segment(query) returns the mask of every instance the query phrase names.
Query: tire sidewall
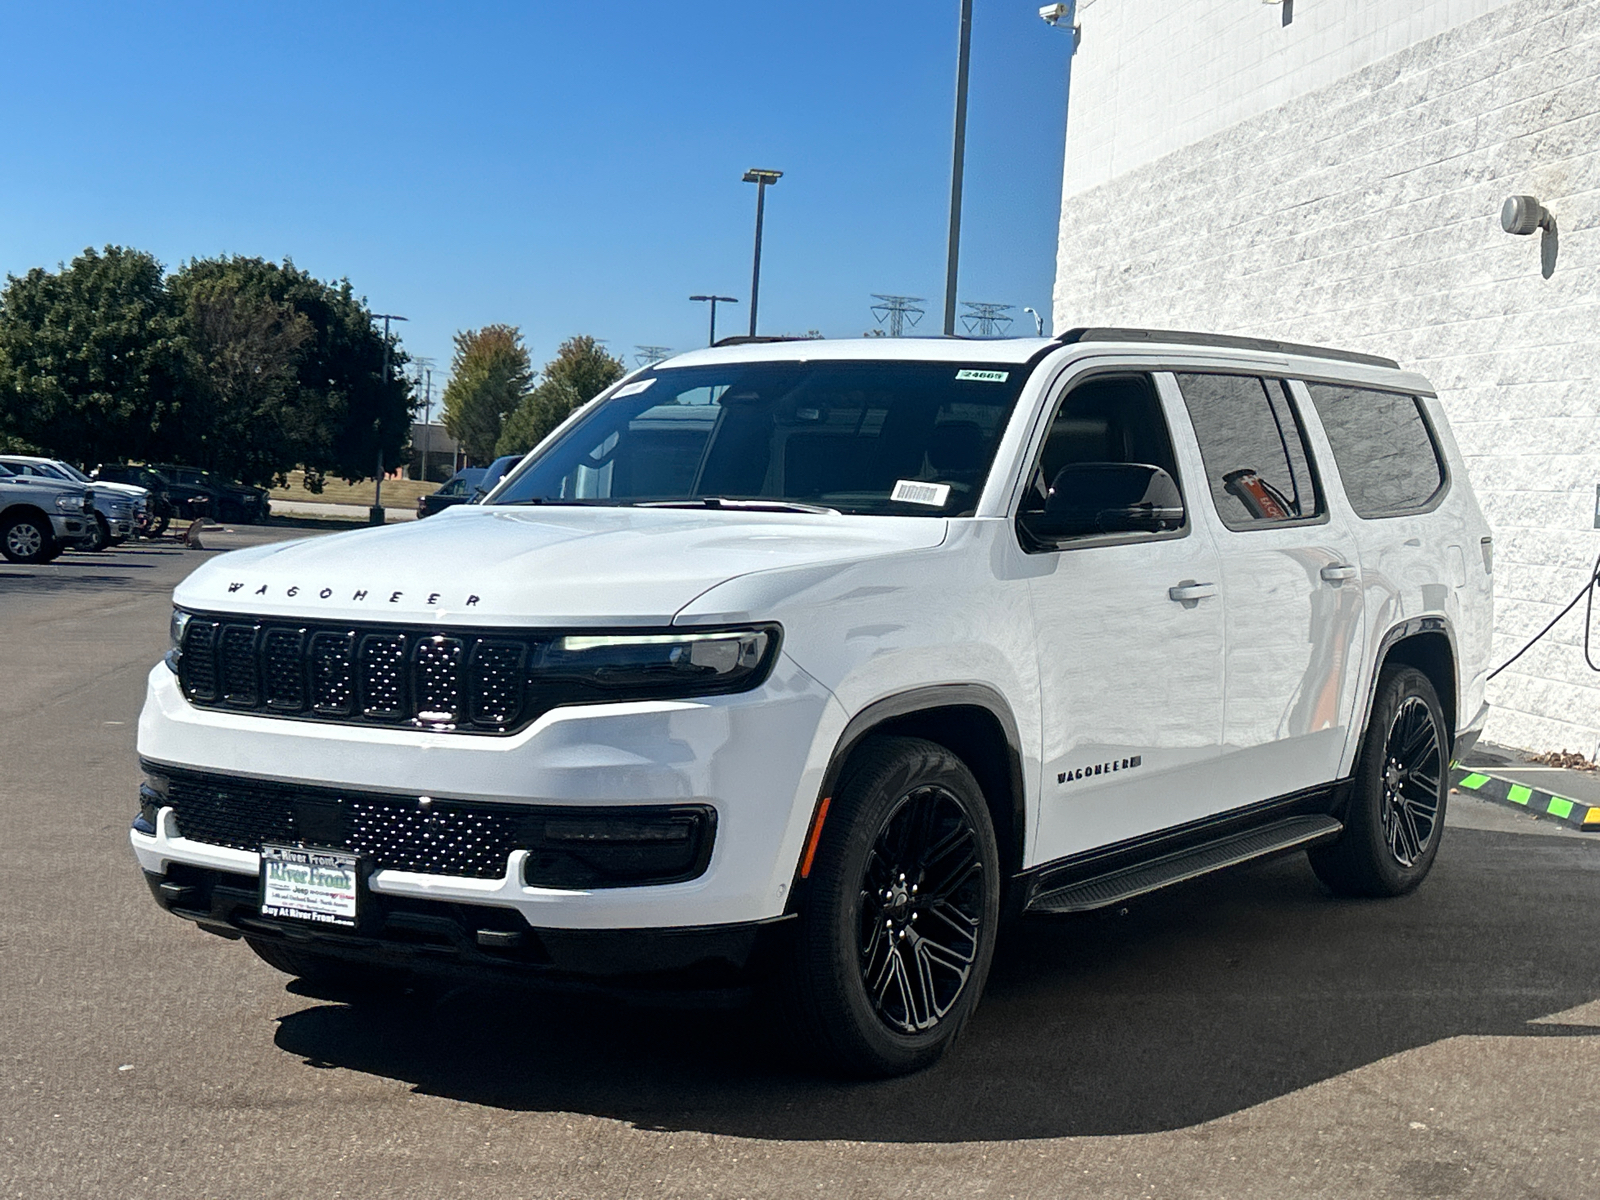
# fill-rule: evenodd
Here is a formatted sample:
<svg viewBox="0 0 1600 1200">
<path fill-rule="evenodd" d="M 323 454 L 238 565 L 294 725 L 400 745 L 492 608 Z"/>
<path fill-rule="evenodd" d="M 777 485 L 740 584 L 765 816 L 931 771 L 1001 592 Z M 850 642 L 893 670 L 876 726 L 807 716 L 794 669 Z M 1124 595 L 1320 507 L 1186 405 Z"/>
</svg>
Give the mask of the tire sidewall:
<svg viewBox="0 0 1600 1200">
<path fill-rule="evenodd" d="M 883 739 L 876 751 L 901 752 L 900 760 L 886 766 L 879 757 L 845 780 L 831 803 L 802 915 L 802 940 L 808 943 L 810 963 L 826 962 L 827 980 L 810 980 L 832 992 L 832 1004 L 843 1008 L 848 1027 L 835 1030 L 845 1068 L 867 1075 L 898 1074 L 933 1063 L 959 1034 L 975 1009 L 992 961 L 999 912 L 999 868 L 996 840 L 981 789 L 963 763 L 943 747 L 911 738 Z M 861 976 L 859 958 L 860 884 L 870 852 L 884 826 L 907 794 L 932 784 L 952 795 L 964 810 L 974 830 L 984 873 L 983 908 L 976 958 L 961 993 L 949 1013 L 930 1031 L 908 1035 L 889 1028 L 876 1013 Z"/>
</svg>

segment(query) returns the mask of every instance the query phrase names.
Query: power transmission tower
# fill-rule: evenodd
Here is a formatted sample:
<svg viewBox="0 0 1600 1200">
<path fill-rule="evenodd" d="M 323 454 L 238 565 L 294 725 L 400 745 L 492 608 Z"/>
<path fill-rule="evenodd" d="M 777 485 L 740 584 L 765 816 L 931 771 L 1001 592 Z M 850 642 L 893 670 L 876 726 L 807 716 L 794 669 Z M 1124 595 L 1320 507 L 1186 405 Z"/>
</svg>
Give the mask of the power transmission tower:
<svg viewBox="0 0 1600 1200">
<path fill-rule="evenodd" d="M 1007 313 L 1015 305 L 977 302 L 962 302 L 965 307 L 971 311 L 962 315 L 962 320 L 969 334 L 981 337 L 992 337 L 1003 336 L 1013 319 Z"/>
<path fill-rule="evenodd" d="M 873 298 L 881 303 L 872 306 L 871 310 L 880 324 L 887 322 L 889 337 L 901 337 L 907 324 L 915 326 L 925 311 L 917 305 L 923 302 L 923 298 L 895 295 L 873 294 Z"/>
<path fill-rule="evenodd" d="M 655 345 L 637 345 L 635 358 L 638 365 L 647 367 L 670 357 L 673 352 L 671 347 Z"/>
</svg>

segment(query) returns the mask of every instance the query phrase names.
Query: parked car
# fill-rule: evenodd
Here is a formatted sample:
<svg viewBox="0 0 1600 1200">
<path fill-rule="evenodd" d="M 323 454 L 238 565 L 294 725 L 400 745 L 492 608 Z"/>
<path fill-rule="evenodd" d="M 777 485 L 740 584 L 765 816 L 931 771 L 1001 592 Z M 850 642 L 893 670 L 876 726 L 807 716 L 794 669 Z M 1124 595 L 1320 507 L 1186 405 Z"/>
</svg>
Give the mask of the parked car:
<svg viewBox="0 0 1600 1200">
<path fill-rule="evenodd" d="M 488 473 L 486 468 L 465 468 L 454 475 L 436 491 L 417 498 L 417 518 L 422 518 L 437 514 L 445 509 L 456 505 L 470 503 L 478 498 L 477 488 Z"/>
<path fill-rule="evenodd" d="M 148 491 L 148 523 L 138 531 L 142 537 L 159 537 L 174 519 L 191 520 L 210 513 L 212 501 L 209 491 L 179 485 L 169 480 L 160 472 L 148 466 L 120 463 L 100 465 L 91 476 L 95 483 L 116 483 L 141 487 Z"/>
<path fill-rule="evenodd" d="M 211 497 L 210 515 L 221 521 L 241 523 L 263 523 L 270 513 L 269 492 L 265 489 L 227 480 L 211 471 L 193 467 L 163 463 L 152 465 L 176 485 L 202 490 Z"/>
<path fill-rule="evenodd" d="M 21 474 L 0 465 L 0 554 L 12 563 L 38 564 L 53 561 L 65 548 L 91 544 L 97 529 L 93 490 L 76 484 Z"/>
<path fill-rule="evenodd" d="M 96 550 L 123 543 L 140 530 L 141 516 L 148 517 L 148 489 L 131 485 L 106 482 L 95 488 L 96 526 L 86 548 Z M 34 456 L 0 455 L 0 464 L 17 474 L 34 476 L 88 487 L 94 483 L 88 476 L 64 461 Z"/>
<path fill-rule="evenodd" d="M 1333 895 L 1395 897 L 1418 887 L 1434 862 L 1444 825 L 1449 765 L 1482 731 L 1492 616 L 1492 540 L 1432 385 L 1373 355 L 1241 338 L 1142 330 L 1076 329 L 1055 340 L 804 341 L 701 350 L 631 375 L 588 408 L 483 505 L 460 504 L 433 521 L 237 551 L 208 561 L 176 589 L 172 653 L 152 670 L 137 742 L 146 775 L 130 840 L 158 904 L 297 976 L 380 982 L 388 971 L 706 988 L 767 970 L 812 1061 L 859 1075 L 887 1075 L 927 1066 L 949 1048 L 978 1004 L 1004 913 L 1082 913 L 1248 860 L 1300 850 Z"/>
</svg>

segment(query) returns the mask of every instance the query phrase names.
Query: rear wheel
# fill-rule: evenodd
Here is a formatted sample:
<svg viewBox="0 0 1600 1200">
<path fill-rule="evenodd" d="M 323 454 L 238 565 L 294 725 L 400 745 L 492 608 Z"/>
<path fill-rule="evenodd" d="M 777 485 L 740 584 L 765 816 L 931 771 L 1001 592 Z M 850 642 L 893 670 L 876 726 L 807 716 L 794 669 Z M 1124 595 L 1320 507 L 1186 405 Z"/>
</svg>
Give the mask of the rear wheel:
<svg viewBox="0 0 1600 1200">
<path fill-rule="evenodd" d="M 1313 870 L 1326 885 L 1339 895 L 1377 897 L 1402 895 L 1415 889 L 1427 875 L 1438 852 L 1444 824 L 1448 786 L 1447 725 L 1434 688 L 1426 676 L 1412 667 L 1388 668 L 1381 674 L 1357 766 L 1343 834 L 1335 841 L 1308 851 Z"/>
<path fill-rule="evenodd" d="M 987 977 L 998 923 L 1000 885 L 997 846 L 983 795 L 967 767 L 946 748 L 917 738 L 877 738 L 860 751 L 832 800 L 806 888 L 799 930 L 782 984 L 793 1018 L 815 1054 L 835 1068 L 854 1075 L 883 1077 L 930 1066 L 949 1048 L 971 1017 Z"/>
<path fill-rule="evenodd" d="M 34 564 L 49 562 L 59 555 L 59 548 L 50 526 L 43 517 L 29 513 L 23 513 L 0 522 L 0 552 L 7 560 L 15 563 Z"/>
</svg>

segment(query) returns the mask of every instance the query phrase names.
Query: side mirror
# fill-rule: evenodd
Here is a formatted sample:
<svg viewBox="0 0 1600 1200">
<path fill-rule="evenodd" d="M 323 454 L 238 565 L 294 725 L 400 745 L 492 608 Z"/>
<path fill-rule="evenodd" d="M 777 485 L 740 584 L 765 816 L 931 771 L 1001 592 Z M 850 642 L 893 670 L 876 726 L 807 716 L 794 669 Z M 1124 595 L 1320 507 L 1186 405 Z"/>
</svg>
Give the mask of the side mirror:
<svg viewBox="0 0 1600 1200">
<path fill-rule="evenodd" d="M 1092 462 L 1067 465 L 1053 478 L 1043 513 L 1027 514 L 1024 519 L 1027 532 L 1044 541 L 1109 534 L 1170 531 L 1181 527 L 1185 518 L 1182 498 L 1174 479 L 1162 468 L 1148 464 Z"/>
</svg>

